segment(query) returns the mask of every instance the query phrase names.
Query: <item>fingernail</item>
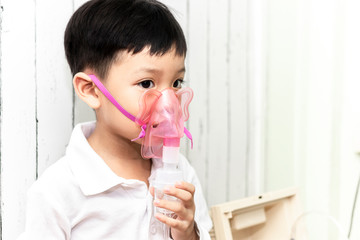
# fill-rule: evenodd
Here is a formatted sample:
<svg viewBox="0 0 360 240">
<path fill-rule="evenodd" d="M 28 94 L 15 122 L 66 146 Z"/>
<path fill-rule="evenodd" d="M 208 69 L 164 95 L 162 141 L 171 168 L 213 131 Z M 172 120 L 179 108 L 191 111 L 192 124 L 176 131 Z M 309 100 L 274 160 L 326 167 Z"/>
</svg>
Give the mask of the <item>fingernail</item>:
<svg viewBox="0 0 360 240">
<path fill-rule="evenodd" d="M 160 200 L 159 199 L 155 199 L 154 201 L 154 205 L 158 205 L 160 202 Z"/>
<path fill-rule="evenodd" d="M 182 182 L 180 181 L 179 181 L 175 183 L 175 185 L 180 186 L 182 186 Z"/>
<path fill-rule="evenodd" d="M 170 188 L 171 187 L 168 186 L 164 187 L 163 191 L 168 193 L 169 191 L 170 193 Z"/>
</svg>

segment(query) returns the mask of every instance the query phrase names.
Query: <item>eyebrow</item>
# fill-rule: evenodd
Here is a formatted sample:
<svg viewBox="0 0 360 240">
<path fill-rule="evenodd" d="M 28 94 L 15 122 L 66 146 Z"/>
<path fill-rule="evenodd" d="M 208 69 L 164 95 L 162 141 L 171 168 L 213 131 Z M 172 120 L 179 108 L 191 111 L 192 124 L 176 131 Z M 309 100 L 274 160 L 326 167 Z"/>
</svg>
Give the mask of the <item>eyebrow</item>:
<svg viewBox="0 0 360 240">
<path fill-rule="evenodd" d="M 142 67 L 138 69 L 137 68 L 136 72 L 146 72 L 158 74 L 161 73 L 161 70 L 155 68 L 143 67 Z M 177 73 L 180 73 L 185 72 L 185 67 L 184 67 L 180 69 Z"/>
</svg>

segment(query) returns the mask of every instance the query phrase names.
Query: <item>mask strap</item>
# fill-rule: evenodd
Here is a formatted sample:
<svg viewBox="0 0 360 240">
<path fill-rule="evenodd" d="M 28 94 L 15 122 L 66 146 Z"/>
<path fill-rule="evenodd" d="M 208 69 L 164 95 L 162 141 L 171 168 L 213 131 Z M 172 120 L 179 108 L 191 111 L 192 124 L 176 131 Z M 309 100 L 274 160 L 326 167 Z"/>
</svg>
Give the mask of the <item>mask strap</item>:
<svg viewBox="0 0 360 240">
<path fill-rule="evenodd" d="M 89 75 L 89 76 L 94 83 L 98 88 L 109 100 L 118 110 L 128 118 L 134 122 L 138 123 L 133 115 L 128 112 L 120 105 L 106 88 L 101 82 L 95 75 Z M 147 126 L 146 123 L 145 124 L 141 124 L 141 131 L 138 137 L 130 141 L 134 141 L 136 140 L 144 137 L 145 135 L 145 131 Z M 191 140 L 191 148 L 193 148 L 193 141 L 191 133 L 184 127 L 184 132 L 187 137 Z"/>
<path fill-rule="evenodd" d="M 113 103 L 116 108 L 127 117 L 131 120 L 135 122 L 135 117 L 124 109 L 115 99 L 101 82 L 95 75 L 89 75 L 89 76 L 94 83 L 105 96 L 109 99 L 111 103 Z"/>
<path fill-rule="evenodd" d="M 193 149 L 193 141 L 192 136 L 189 130 L 185 127 L 184 128 L 184 132 L 187 137 L 191 140 L 191 149 Z"/>
</svg>

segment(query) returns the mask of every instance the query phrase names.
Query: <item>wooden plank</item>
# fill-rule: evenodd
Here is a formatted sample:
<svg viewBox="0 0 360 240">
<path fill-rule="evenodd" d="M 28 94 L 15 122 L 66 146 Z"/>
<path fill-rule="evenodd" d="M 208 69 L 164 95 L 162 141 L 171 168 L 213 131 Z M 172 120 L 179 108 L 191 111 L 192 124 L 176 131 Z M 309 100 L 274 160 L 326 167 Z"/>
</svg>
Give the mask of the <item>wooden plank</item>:
<svg viewBox="0 0 360 240">
<path fill-rule="evenodd" d="M 40 175 L 46 168 L 57 160 L 64 154 L 66 146 L 69 140 L 72 129 L 73 115 L 72 117 L 73 100 L 72 79 L 65 56 L 63 42 L 64 30 L 73 10 L 73 4 L 72 0 L 62 1 L 51 1 L 41 0 L 36 2 L 36 55 L 37 97 L 38 140 L 38 174 Z"/>
<path fill-rule="evenodd" d="M 75 92 L 74 94 L 74 125 L 75 125 L 82 122 L 92 121 L 96 119 L 94 111 L 85 103 L 80 99 L 78 97 Z M 75 11 L 82 5 L 86 2 L 88 1 L 86 0 L 73 0 L 73 11 Z"/>
<path fill-rule="evenodd" d="M 329 214 L 339 220 L 341 206 L 344 204 L 351 205 L 347 203 L 341 203 L 341 196 L 350 192 L 343 192 L 340 182 L 341 182 L 341 172 L 338 170 L 342 168 L 341 164 L 344 159 L 349 159 L 341 155 L 341 147 L 344 146 L 342 142 L 343 138 L 342 137 L 346 125 L 343 125 L 343 117 L 346 109 L 346 105 L 343 105 L 344 93 L 344 80 L 343 72 L 344 66 L 344 59 L 345 21 L 345 3 L 337 0 L 332 3 L 330 0 L 330 4 L 333 4 L 333 24 L 330 20 L 329 22 L 332 26 L 333 38 L 333 47 L 332 51 L 333 59 L 332 65 L 334 66 L 332 73 L 333 77 L 332 90 L 332 119 L 331 123 L 332 131 L 332 136 L 330 148 L 330 163 L 329 161 L 330 170 L 329 174 L 330 176 L 328 188 L 329 193 L 328 198 L 332 200 L 329 201 L 328 210 Z M 333 229 L 330 224 L 328 227 L 328 235 L 334 238 L 340 238 L 342 237 L 338 229 Z M 358 175 L 358 171 L 353 171 L 352 176 L 354 177 Z M 357 124 L 351 126 L 355 127 L 351 131 L 358 129 Z M 351 192 L 347 199 L 352 198 Z M 350 216 L 350 210 L 347 216 Z M 341 225 L 345 226 L 342 221 Z M 355 189 L 355 183 L 353 189 Z"/>
<path fill-rule="evenodd" d="M 224 212 L 222 206 L 220 205 L 216 205 L 211 208 L 211 213 L 214 226 L 215 234 L 217 240 L 231 240 L 233 239 L 232 235 L 231 226 L 229 220 L 229 219 Z"/>
<path fill-rule="evenodd" d="M 86 2 L 88 2 L 88 0 L 73 0 L 73 11 L 75 11 L 82 5 Z"/>
<path fill-rule="evenodd" d="M 246 194 L 251 195 L 258 194 L 264 191 L 264 174 L 266 138 L 266 125 L 267 113 L 266 88 L 268 87 L 267 83 L 268 53 L 268 39 L 267 32 L 269 31 L 267 23 L 268 15 L 268 6 L 267 1 L 257 0 L 248 1 L 249 8 L 248 27 L 249 30 L 247 34 L 248 38 L 248 85 L 249 96 L 248 103 L 248 121 L 249 137 L 248 142 L 249 146 L 248 155 L 247 170 L 248 172 L 246 181 L 247 183 L 247 189 Z"/>
<path fill-rule="evenodd" d="M 334 6 L 333 1 L 319 1 L 314 4 L 313 2 L 309 3 L 312 8 L 310 18 L 312 20 L 309 26 L 310 39 L 309 44 L 310 56 L 309 60 L 308 85 L 307 100 L 308 111 L 306 149 L 307 153 L 306 166 L 306 190 L 305 203 L 308 208 L 328 212 L 331 198 L 323 196 L 329 196 L 331 187 L 330 182 L 331 176 L 332 140 L 334 136 L 332 131 L 333 111 L 334 74 L 328 69 L 334 69 L 333 52 L 334 48 L 333 43 L 333 38 L 334 34 L 332 25 L 334 14 Z M 333 234 L 321 233 L 313 229 L 309 229 L 309 234 L 316 239 L 328 239 Z M 330 229 L 327 222 L 318 222 L 319 229 Z M 321 17 L 316 13 L 321 10 Z"/>
<path fill-rule="evenodd" d="M 308 111 L 307 112 L 308 105 L 307 97 L 307 93 L 310 82 L 306 80 L 308 77 L 308 73 L 310 53 L 309 49 L 306 47 L 309 41 L 309 36 L 308 25 L 310 21 L 307 16 L 308 8 L 305 2 L 298 2 L 296 8 L 297 22 L 296 26 L 298 34 L 297 33 L 296 48 L 297 49 L 296 56 L 296 75 L 294 87 L 296 90 L 294 93 L 294 159 L 295 165 L 294 178 L 296 179 L 296 183 L 304 187 L 307 174 L 305 169 L 307 168 L 305 159 L 307 158 L 306 142 L 308 131 L 306 131 L 307 127 Z M 305 193 L 301 197 L 301 201 L 305 203 Z"/>
<path fill-rule="evenodd" d="M 358 104 L 353 104 L 360 102 L 360 95 L 358 90 L 360 89 L 359 73 L 360 59 L 360 30 L 357 25 L 360 20 L 360 15 L 357 13 L 360 8 L 360 2 L 356 0 L 349 0 L 344 5 L 344 19 L 343 32 L 344 40 L 343 44 L 344 48 L 342 68 L 343 72 L 339 79 L 343 83 L 342 92 L 342 111 L 337 115 L 341 116 L 342 129 L 340 138 L 341 142 L 340 147 L 339 168 L 333 170 L 337 170 L 340 176 L 340 181 L 338 182 L 339 210 L 339 220 L 347 231 L 350 229 L 352 210 L 354 204 L 357 184 L 359 176 L 359 170 L 360 164 L 359 160 L 360 152 L 360 109 Z M 354 212 L 350 239 L 360 239 L 360 205 L 360 195 L 358 195 L 355 210 Z"/>
<path fill-rule="evenodd" d="M 160 2 L 164 3 L 170 10 L 176 19 L 179 23 L 183 30 L 185 35 L 186 35 L 187 31 L 187 0 L 180 0 L 182 1 L 176 0 L 160 0 Z"/>
<path fill-rule="evenodd" d="M 34 182 L 36 175 L 36 124 L 35 101 L 36 97 L 35 70 L 35 8 L 34 1 L 21 0 L 17 1 L 7 0 L 2 0 L 1 45 L 1 70 L 0 74 L 1 78 L 1 206 L 2 228 L 2 239 L 14 239 L 24 230 L 25 202 L 26 194 L 28 187 Z"/>
<path fill-rule="evenodd" d="M 315 209 L 319 211 L 328 212 L 332 215 L 330 204 L 338 201 L 336 196 L 331 196 L 331 189 L 335 187 L 331 185 L 331 178 L 337 178 L 337 174 L 332 176 L 331 172 L 333 167 L 332 161 L 336 156 L 334 150 L 338 147 L 333 145 L 337 140 L 336 126 L 333 124 L 337 121 L 334 116 L 340 114 L 334 111 L 338 100 L 334 94 L 337 90 L 334 85 L 336 81 L 334 76 L 336 65 L 334 61 L 334 39 L 335 33 L 333 28 L 335 7 L 334 1 L 302 1 L 297 7 L 298 11 L 298 30 L 297 60 L 296 71 L 298 74 L 296 78 L 295 90 L 295 142 L 296 146 L 294 157 L 295 161 L 294 170 L 297 182 L 303 186 L 305 194 L 303 200 L 306 209 Z M 327 232 L 326 229 L 331 230 L 330 226 L 326 221 L 317 223 L 317 228 L 322 230 L 309 229 L 309 237 L 316 239 L 318 238 L 327 239 L 336 232 Z"/>
<path fill-rule="evenodd" d="M 268 12 L 269 18 L 267 43 L 268 47 L 267 86 L 267 103 L 268 107 L 267 118 L 267 142 L 266 155 L 267 159 L 266 190 L 272 190 L 287 187 L 293 185 L 294 168 L 292 159 L 293 159 L 294 138 L 293 134 L 294 122 L 294 98 L 295 90 L 294 86 L 295 82 L 295 67 L 296 51 L 295 47 L 296 29 L 294 26 L 296 23 L 296 4 L 292 1 L 281 0 L 269 3 Z"/>
<path fill-rule="evenodd" d="M 228 98 L 229 106 L 229 164 L 227 170 L 227 183 L 228 187 L 227 196 L 227 200 L 234 200 L 246 196 L 248 167 L 247 162 L 250 160 L 248 154 L 249 144 L 249 125 L 248 121 L 249 117 L 249 101 L 248 54 L 248 0 L 230 0 L 229 29 L 229 42 L 228 47 L 229 61 L 228 65 L 229 73 L 229 94 Z"/>
<path fill-rule="evenodd" d="M 190 107 L 189 130 L 191 131 L 194 141 L 194 149 L 189 151 L 188 156 L 192 165 L 195 169 L 201 183 L 205 197 L 207 194 L 208 188 L 207 182 L 208 166 L 207 168 L 208 160 L 208 94 L 206 89 L 208 84 L 208 79 L 207 58 L 208 54 L 207 23 L 208 18 L 207 13 L 208 0 L 198 0 L 196 1 L 189 1 L 189 9 L 188 16 L 189 26 L 188 30 L 189 34 L 188 36 L 187 75 L 186 81 L 188 81 L 189 85 L 194 91 L 194 97 Z"/>
<path fill-rule="evenodd" d="M 228 151 L 229 135 L 229 131 L 228 116 L 229 112 L 228 107 L 228 57 L 227 53 L 228 41 L 228 13 L 229 15 L 228 3 L 214 0 L 209 1 L 209 30 L 208 35 L 209 39 L 208 52 L 209 50 L 208 61 L 208 83 L 206 87 L 208 92 L 209 101 L 208 130 L 208 147 L 209 173 L 207 181 L 209 186 L 211 186 L 211 191 L 207 192 L 208 201 L 210 205 L 217 203 L 224 202 L 226 199 L 227 187 L 228 189 L 226 178 L 229 161 Z"/>
</svg>

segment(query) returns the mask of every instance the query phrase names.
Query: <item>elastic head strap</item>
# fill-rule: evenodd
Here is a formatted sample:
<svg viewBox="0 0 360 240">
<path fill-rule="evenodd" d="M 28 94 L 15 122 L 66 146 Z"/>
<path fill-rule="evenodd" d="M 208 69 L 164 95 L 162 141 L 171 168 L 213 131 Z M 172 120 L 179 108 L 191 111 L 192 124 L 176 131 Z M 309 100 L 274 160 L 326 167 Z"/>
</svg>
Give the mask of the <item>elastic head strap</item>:
<svg viewBox="0 0 360 240">
<path fill-rule="evenodd" d="M 135 122 L 135 117 L 124 109 L 115 99 L 101 82 L 95 75 L 89 75 L 89 76 L 94 83 L 99 89 L 113 104 L 118 110 L 131 120 Z"/>
</svg>

